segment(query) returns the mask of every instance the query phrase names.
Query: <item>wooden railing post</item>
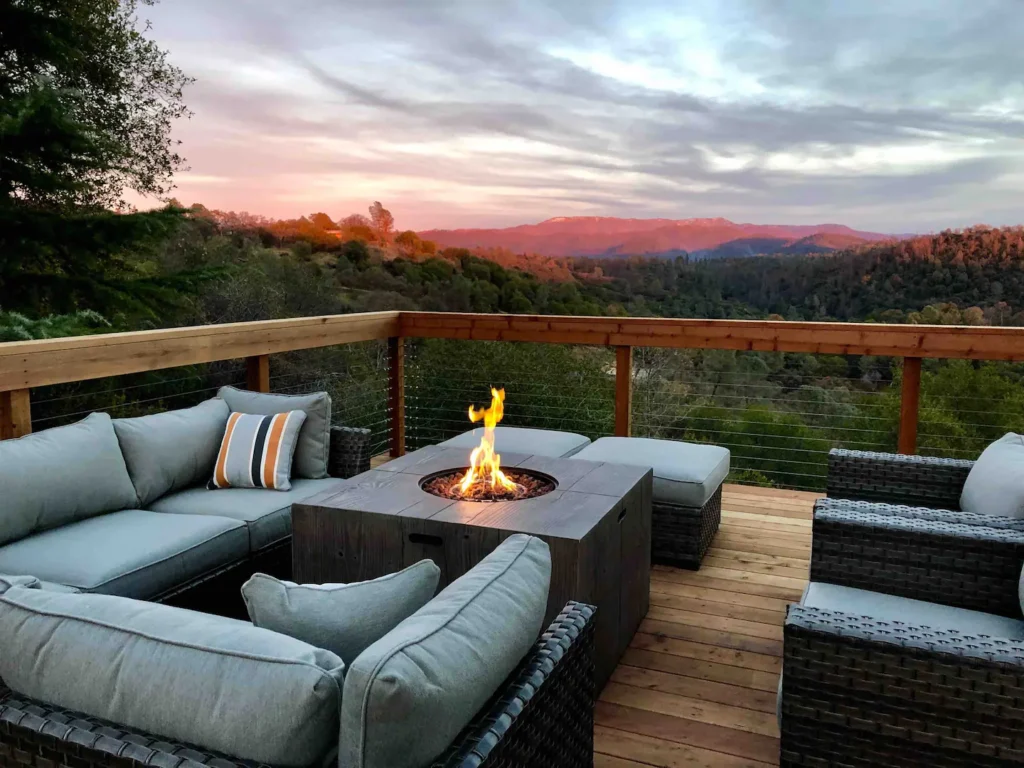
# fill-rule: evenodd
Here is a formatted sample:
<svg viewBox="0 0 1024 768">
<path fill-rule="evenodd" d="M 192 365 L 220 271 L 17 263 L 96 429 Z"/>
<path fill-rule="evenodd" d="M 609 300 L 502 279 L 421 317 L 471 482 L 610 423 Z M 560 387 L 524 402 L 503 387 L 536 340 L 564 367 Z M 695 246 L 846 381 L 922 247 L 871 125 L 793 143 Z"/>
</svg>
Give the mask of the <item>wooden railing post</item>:
<svg viewBox="0 0 1024 768">
<path fill-rule="evenodd" d="M 0 392 L 0 440 L 15 438 L 30 434 L 32 430 L 31 419 L 31 413 L 30 390 L 26 389 Z"/>
<path fill-rule="evenodd" d="M 404 341 L 402 337 L 389 337 L 388 342 L 389 364 L 389 400 L 388 404 L 390 416 L 390 454 L 393 459 L 405 454 L 405 410 Z"/>
<path fill-rule="evenodd" d="M 615 436 L 628 437 L 631 433 L 632 391 L 632 346 L 616 346 L 615 406 Z"/>
<path fill-rule="evenodd" d="M 915 357 L 904 357 L 901 399 L 900 420 L 898 442 L 898 453 L 903 454 L 917 454 L 917 437 L 922 359 Z"/>
<path fill-rule="evenodd" d="M 269 356 L 265 354 L 248 357 L 246 360 L 247 368 L 247 389 L 256 392 L 270 392 L 270 379 Z"/>
</svg>

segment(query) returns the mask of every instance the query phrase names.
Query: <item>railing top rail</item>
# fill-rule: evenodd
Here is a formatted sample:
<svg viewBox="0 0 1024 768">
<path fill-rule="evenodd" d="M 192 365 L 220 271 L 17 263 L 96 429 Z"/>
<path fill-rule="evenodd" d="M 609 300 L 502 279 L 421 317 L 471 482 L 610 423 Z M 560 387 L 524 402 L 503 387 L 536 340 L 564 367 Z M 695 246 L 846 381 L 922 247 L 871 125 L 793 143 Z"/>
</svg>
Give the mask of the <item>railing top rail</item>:
<svg viewBox="0 0 1024 768">
<path fill-rule="evenodd" d="M 999 360 L 1024 360 L 1024 328 L 959 326 L 900 325 L 857 323 L 662 318 L 501 315 L 454 313 L 401 312 L 400 325 L 402 336 L 623 346 L 724 349 L 731 350 Z"/>
<path fill-rule="evenodd" d="M 630 346 L 998 360 L 1024 360 L 1024 328 L 957 326 L 936 326 L 774 321 L 479 314 L 392 311 L 213 325 L 0 344 L 0 392 L 238 358 L 400 336 L 619 346 Z"/>
<path fill-rule="evenodd" d="M 364 341 L 390 338 L 399 334 L 399 313 L 392 311 L 237 323 L 7 343 L 0 345 L 0 392 L 231 359 Z"/>
</svg>

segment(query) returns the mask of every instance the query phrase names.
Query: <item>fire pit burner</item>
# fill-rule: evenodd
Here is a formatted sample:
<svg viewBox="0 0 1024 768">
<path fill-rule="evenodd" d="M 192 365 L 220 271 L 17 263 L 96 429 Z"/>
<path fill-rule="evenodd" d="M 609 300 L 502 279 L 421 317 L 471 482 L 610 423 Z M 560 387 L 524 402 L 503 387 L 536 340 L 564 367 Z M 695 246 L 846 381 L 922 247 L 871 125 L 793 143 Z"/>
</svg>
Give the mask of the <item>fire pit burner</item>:
<svg viewBox="0 0 1024 768">
<path fill-rule="evenodd" d="M 505 475 L 515 486 L 508 488 L 480 483 L 474 484 L 467 493 L 462 491 L 461 485 L 469 468 L 444 470 L 427 476 L 419 483 L 422 490 L 439 497 L 452 499 L 485 502 L 512 501 L 540 497 L 556 489 L 557 484 L 554 478 L 536 471 L 511 468 L 503 470 Z"/>
</svg>

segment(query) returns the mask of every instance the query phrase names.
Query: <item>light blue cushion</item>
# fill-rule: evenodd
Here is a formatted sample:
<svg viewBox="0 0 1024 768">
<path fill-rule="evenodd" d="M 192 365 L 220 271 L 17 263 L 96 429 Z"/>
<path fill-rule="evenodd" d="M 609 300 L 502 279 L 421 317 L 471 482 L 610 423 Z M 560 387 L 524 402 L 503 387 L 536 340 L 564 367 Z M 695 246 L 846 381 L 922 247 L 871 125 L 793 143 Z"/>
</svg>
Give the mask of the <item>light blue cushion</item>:
<svg viewBox="0 0 1024 768">
<path fill-rule="evenodd" d="M 810 582 L 800 603 L 806 606 L 912 625 L 944 630 L 954 630 L 970 636 L 982 635 L 1013 640 L 1024 640 L 1024 621 L 961 608 L 826 583 Z"/>
<path fill-rule="evenodd" d="M 499 453 L 515 453 L 556 458 L 572 456 L 590 443 L 589 438 L 575 433 L 540 429 L 499 426 L 495 429 L 495 450 Z M 463 448 L 469 451 L 478 446 L 484 429 L 477 428 L 440 443 L 441 448 Z"/>
<path fill-rule="evenodd" d="M 725 481 L 730 469 L 730 450 L 719 446 L 648 438 L 603 437 L 576 454 L 573 459 L 649 467 L 653 468 L 653 501 L 660 502 L 698 508 L 703 506 Z"/>
<path fill-rule="evenodd" d="M 293 639 L 234 620 L 156 604 L 103 595 L 71 595 L 14 586 L 0 597 L 0 679 L 20 694 L 136 729 L 261 763 L 285 766 L 306 766 L 320 761 L 336 744 L 343 664 L 335 655 Z"/>
<path fill-rule="evenodd" d="M 997 516 L 1024 518 L 1024 436 L 1008 433 L 985 449 L 970 471 L 961 493 L 960 506 L 964 511 Z"/>
<path fill-rule="evenodd" d="M 137 493 L 137 505 L 144 507 L 167 493 L 208 481 L 212 475 L 215 461 L 224 433 L 230 410 L 225 402 L 217 397 L 193 407 L 133 418 L 115 419 L 113 425 L 131 478 Z"/>
<path fill-rule="evenodd" d="M 296 395 L 272 394 L 253 392 L 226 386 L 218 390 L 218 396 L 225 400 L 231 411 L 250 414 L 269 415 L 300 409 L 306 413 L 306 419 L 299 432 L 298 442 L 295 450 L 292 477 L 319 479 L 328 477 L 328 460 L 330 448 L 331 397 L 325 392 Z"/>
<path fill-rule="evenodd" d="M 136 495 L 108 415 L 95 412 L 78 423 L 49 429 L 12 440 L 0 441 L 0 544 L 18 540 L 35 532 L 52 528 L 107 512 L 136 506 Z"/>
<path fill-rule="evenodd" d="M 434 596 L 440 578 L 440 568 L 430 560 L 423 560 L 405 569 L 373 580 L 348 584 L 300 585 L 260 573 L 254 574 L 242 587 L 242 595 L 253 625 L 286 634 L 337 654 L 347 664 L 351 664 L 364 650 L 422 607 Z"/>
<path fill-rule="evenodd" d="M 343 485 L 345 481 L 337 478 L 327 478 L 322 480 L 292 479 L 292 490 L 286 492 L 247 488 L 233 488 L 210 490 L 204 486 L 185 490 L 161 498 L 147 507 L 152 511 L 185 515 L 209 515 L 233 519 L 245 523 L 249 530 L 250 550 L 254 552 L 280 541 L 291 535 L 291 505 L 311 497 L 319 492 Z"/>
<path fill-rule="evenodd" d="M 40 588 L 41 582 L 37 578 L 30 576 L 9 575 L 0 573 L 0 594 L 2 594 L 12 587 Z"/>
<path fill-rule="evenodd" d="M 147 599 L 218 568 L 241 560 L 248 556 L 248 535 L 243 523 L 225 518 L 172 515 L 136 510 L 124 510 L 80 521 L 0 547 L 0 573 L 31 574 L 40 579 L 80 590 Z"/>
<path fill-rule="evenodd" d="M 537 641 L 546 610 L 552 560 L 546 542 L 520 533 L 509 537 L 492 553 L 404 622 L 371 646 L 349 665 L 344 686 L 338 763 L 345 768 L 419 768 L 430 764 L 470 721 Z"/>
</svg>

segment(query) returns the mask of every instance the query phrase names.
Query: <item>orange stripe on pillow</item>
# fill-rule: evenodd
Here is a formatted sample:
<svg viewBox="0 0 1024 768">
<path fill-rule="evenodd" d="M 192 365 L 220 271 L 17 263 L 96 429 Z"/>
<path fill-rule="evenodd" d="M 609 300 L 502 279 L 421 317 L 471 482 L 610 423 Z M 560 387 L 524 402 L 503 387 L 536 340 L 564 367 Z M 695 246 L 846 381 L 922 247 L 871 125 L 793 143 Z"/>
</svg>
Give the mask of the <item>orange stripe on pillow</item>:
<svg viewBox="0 0 1024 768">
<path fill-rule="evenodd" d="M 229 483 L 227 479 L 225 470 L 229 451 L 232 433 L 241 414 L 237 412 L 233 412 L 229 417 L 217 462 L 214 475 L 214 484 L 220 488 L 227 487 Z"/>
<path fill-rule="evenodd" d="M 273 417 L 269 434 L 267 438 L 263 469 L 263 483 L 266 488 L 277 489 L 276 479 L 277 468 L 280 452 L 281 440 L 289 413 L 280 413 Z"/>
</svg>

